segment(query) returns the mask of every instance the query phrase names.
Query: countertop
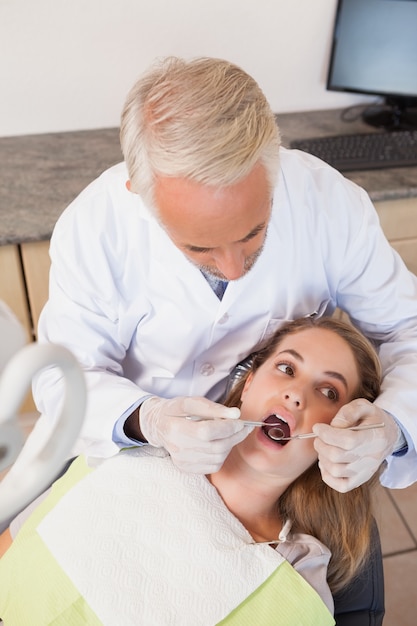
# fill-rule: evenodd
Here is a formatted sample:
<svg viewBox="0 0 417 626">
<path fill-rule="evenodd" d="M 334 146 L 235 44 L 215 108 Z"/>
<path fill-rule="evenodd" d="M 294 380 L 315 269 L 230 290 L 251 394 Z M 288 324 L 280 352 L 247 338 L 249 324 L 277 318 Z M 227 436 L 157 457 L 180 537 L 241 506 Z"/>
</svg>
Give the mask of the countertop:
<svg viewBox="0 0 417 626">
<path fill-rule="evenodd" d="M 65 208 L 80 192 L 86 186 L 104 170 L 122 160 L 118 129 L 99 129 L 94 130 L 56 133 L 0 138 L 0 245 L 45 240 L 50 238 L 55 222 Z"/>
<path fill-rule="evenodd" d="M 85 186 L 110 166 L 122 160 L 119 142 L 119 129 L 102 129 L 0 138 L 0 245 L 46 240 L 50 238 L 55 222 L 65 208 Z M 368 132 L 372 129 L 360 121 L 346 122 L 341 121 L 341 108 L 323 111 L 311 111 L 276 115 L 281 132 L 283 145 L 287 147 L 292 139 L 351 132 Z M 346 176 L 367 190 L 373 201 L 379 201 L 412 197 L 417 197 L 417 167 L 355 172 L 348 172 Z"/>
</svg>

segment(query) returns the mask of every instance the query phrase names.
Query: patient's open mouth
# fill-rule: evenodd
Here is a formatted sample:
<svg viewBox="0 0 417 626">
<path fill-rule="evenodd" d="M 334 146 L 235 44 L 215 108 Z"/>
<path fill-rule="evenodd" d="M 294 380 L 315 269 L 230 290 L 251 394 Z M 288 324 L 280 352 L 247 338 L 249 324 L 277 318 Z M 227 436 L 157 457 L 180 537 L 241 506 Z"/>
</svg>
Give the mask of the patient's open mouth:
<svg viewBox="0 0 417 626">
<path fill-rule="evenodd" d="M 274 441 L 278 444 L 283 446 L 287 444 L 289 440 L 284 440 L 291 436 L 289 425 L 282 418 L 275 414 L 270 414 L 264 421 L 265 424 L 262 428 L 263 431 L 268 438 Z"/>
</svg>

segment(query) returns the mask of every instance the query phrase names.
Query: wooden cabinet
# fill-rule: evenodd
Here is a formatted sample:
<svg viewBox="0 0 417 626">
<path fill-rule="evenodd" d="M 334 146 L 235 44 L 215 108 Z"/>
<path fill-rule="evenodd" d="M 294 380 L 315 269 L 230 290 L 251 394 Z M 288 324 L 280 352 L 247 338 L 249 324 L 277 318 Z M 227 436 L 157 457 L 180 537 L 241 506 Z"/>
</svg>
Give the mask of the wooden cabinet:
<svg viewBox="0 0 417 626">
<path fill-rule="evenodd" d="M 23 271 L 20 254 L 20 250 L 19 246 L 10 245 L 0 246 L 0 299 L 6 303 L 15 314 L 25 330 L 26 334 L 27 342 L 33 341 L 33 337 L 32 324 Z M 35 407 L 30 390 L 20 408 L 21 413 L 33 412 Z"/>
<path fill-rule="evenodd" d="M 22 270 L 24 275 L 33 329 L 33 335 L 36 339 L 36 331 L 41 311 L 48 298 L 48 292 L 50 261 L 49 256 L 49 241 L 35 242 L 25 243 L 20 246 L 21 250 Z"/>
<path fill-rule="evenodd" d="M 408 199 L 394 200 L 375 203 L 375 206 L 379 215 L 383 229 L 392 246 L 397 250 L 411 271 L 417 275 L 417 198 L 406 198 Z"/>
<path fill-rule="evenodd" d="M 28 342 L 36 340 L 36 330 L 40 312 L 48 296 L 49 257 L 48 253 L 49 247 L 49 242 L 36 242 L 19 245 L 12 245 L 0 246 L 0 299 L 4 301 L 15 314 L 25 330 Z M 36 411 L 31 392 L 28 392 L 27 396 L 20 409 L 22 413 Z"/>
<path fill-rule="evenodd" d="M 24 276 L 20 256 L 20 251 L 19 246 L 11 245 L 0 246 L 0 299 L 4 301 L 15 314 L 26 331 L 28 341 L 32 341 L 32 329 Z"/>
<path fill-rule="evenodd" d="M 0 274 L 2 278 L 0 282 L 0 297 L 14 312 L 26 331 L 28 341 L 36 340 L 36 331 L 40 313 L 48 297 L 49 265 L 49 241 L 44 242 L 36 242 L 13 245 L 0 246 Z"/>
</svg>

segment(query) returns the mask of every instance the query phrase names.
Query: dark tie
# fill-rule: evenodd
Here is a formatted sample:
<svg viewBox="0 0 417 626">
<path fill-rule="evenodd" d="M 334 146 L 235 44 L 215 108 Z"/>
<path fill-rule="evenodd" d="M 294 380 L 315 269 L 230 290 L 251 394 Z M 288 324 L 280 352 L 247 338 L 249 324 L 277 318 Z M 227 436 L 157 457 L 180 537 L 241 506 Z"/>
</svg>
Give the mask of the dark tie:
<svg viewBox="0 0 417 626">
<path fill-rule="evenodd" d="M 209 274 L 200 270 L 214 292 L 219 299 L 222 300 L 224 294 L 227 286 L 229 281 L 224 281 L 220 279 L 216 278 Z"/>
<path fill-rule="evenodd" d="M 214 285 L 213 284 L 213 289 L 219 300 L 222 300 L 224 294 L 227 286 L 229 282 L 218 279 Z"/>
</svg>

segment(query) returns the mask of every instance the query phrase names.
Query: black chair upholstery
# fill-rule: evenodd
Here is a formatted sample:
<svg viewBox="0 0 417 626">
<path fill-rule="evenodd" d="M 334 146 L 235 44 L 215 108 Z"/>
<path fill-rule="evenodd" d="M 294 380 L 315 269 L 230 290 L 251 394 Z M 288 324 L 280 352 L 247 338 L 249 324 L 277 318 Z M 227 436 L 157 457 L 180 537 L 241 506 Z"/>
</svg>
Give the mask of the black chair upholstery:
<svg viewBox="0 0 417 626">
<path fill-rule="evenodd" d="M 353 582 L 344 590 L 334 595 L 335 609 L 335 618 L 337 626 L 378 626 L 382 624 L 385 611 L 384 596 L 384 587 L 383 564 L 379 533 L 376 522 L 373 529 L 371 554 L 366 566 Z"/>
</svg>

